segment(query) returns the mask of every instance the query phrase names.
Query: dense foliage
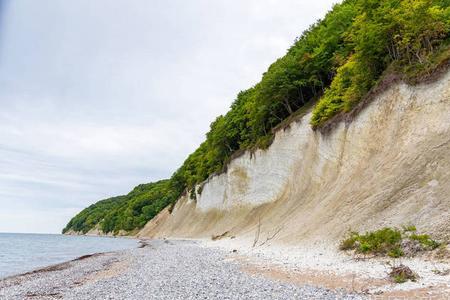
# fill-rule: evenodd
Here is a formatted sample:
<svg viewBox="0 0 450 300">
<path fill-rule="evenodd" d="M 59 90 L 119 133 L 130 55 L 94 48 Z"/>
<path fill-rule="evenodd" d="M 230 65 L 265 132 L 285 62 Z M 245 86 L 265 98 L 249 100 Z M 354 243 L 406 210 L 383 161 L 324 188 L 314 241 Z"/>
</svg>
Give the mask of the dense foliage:
<svg viewBox="0 0 450 300">
<path fill-rule="evenodd" d="M 431 62 L 434 55 L 441 50 L 442 41 L 447 41 L 450 27 L 450 16 L 449 1 L 423 0 L 389 0 L 383 1 L 375 0 L 347 1 L 346 4 L 356 13 L 351 25 L 343 36 L 347 51 L 344 62 L 336 66 L 336 73 L 330 86 L 314 110 L 312 125 L 319 126 L 339 112 L 348 111 L 366 95 L 389 65 L 393 64 L 404 72 L 411 68 L 417 70 L 425 67 Z"/>
<path fill-rule="evenodd" d="M 169 196 L 159 203 L 169 203 L 186 191 L 192 192 L 194 187 L 212 175 L 223 170 L 233 155 L 242 151 L 257 148 L 265 148 L 271 144 L 274 129 L 291 116 L 296 114 L 308 103 L 317 101 L 310 124 L 315 128 L 319 128 L 338 114 L 350 111 L 377 83 L 387 69 L 413 76 L 419 76 L 428 72 L 450 57 L 448 48 L 450 25 L 450 0 L 347 0 L 335 6 L 324 18 L 313 25 L 300 36 L 286 54 L 271 65 L 258 84 L 238 94 L 227 115 L 220 116 L 213 122 L 205 140 L 195 152 L 191 154 L 166 184 L 166 191 Z M 131 229 L 135 226 L 142 226 L 151 214 L 141 213 L 146 217 L 139 218 L 129 212 L 134 210 L 118 199 L 112 217 L 109 206 L 103 204 L 98 207 L 90 207 L 93 216 L 86 212 L 84 218 L 87 227 L 104 217 L 102 224 L 106 230 Z M 84 227 L 72 220 L 67 227 L 78 228 Z M 102 215 L 98 212 L 103 208 L 109 212 Z"/>
<path fill-rule="evenodd" d="M 166 206 L 175 201 L 179 194 L 174 193 L 170 186 L 170 180 L 162 180 L 158 182 L 146 184 L 142 184 L 134 188 L 129 194 L 100 201 L 88 207 L 73 218 L 67 225 L 63 232 L 67 232 L 71 229 L 77 232 L 85 233 L 92 229 L 98 224 L 98 228 L 104 232 L 112 232 L 116 234 L 121 230 L 128 232 L 143 226 Z"/>
<path fill-rule="evenodd" d="M 111 210 L 115 208 L 119 205 L 126 202 L 125 196 L 120 196 L 114 197 L 108 199 L 102 200 L 88 207 L 71 219 L 67 225 L 63 230 L 63 234 L 69 230 L 85 233 L 91 229 L 96 225 L 103 220 L 106 214 Z"/>
<path fill-rule="evenodd" d="M 268 146 L 272 139 L 272 130 L 306 103 L 318 99 L 311 122 L 314 127 L 319 127 L 338 113 L 348 111 L 358 103 L 377 82 L 390 64 L 402 71 L 425 69 L 436 54 L 441 52 L 446 45 L 449 38 L 450 22 L 450 1 L 436 0 L 348 0 L 334 7 L 323 20 L 318 22 L 305 31 L 284 56 L 271 65 L 258 84 L 239 94 L 226 115 L 218 117 L 213 123 L 205 141 L 185 162 L 174 176 L 182 187 L 190 189 L 213 174 L 222 170 L 235 151 Z"/>
</svg>

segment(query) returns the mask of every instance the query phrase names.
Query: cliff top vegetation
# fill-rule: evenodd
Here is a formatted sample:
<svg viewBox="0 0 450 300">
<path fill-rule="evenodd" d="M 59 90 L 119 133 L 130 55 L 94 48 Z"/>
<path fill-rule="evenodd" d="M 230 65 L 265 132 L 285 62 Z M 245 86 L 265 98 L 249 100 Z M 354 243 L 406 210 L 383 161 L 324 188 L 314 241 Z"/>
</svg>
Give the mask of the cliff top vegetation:
<svg viewBox="0 0 450 300">
<path fill-rule="evenodd" d="M 285 55 L 274 62 L 263 75 L 261 81 L 254 86 L 239 93 L 226 114 L 218 117 L 211 125 L 204 142 L 190 155 L 170 179 L 136 187 L 130 194 L 101 201 L 85 209 L 71 220 L 63 231 L 73 230 L 85 232 L 97 225 L 105 232 L 129 231 L 141 227 L 167 205 L 172 205 L 184 193 L 191 193 L 195 198 L 194 187 L 214 174 L 223 171 L 234 154 L 247 150 L 269 147 L 276 128 L 311 102 L 316 102 L 312 112 L 311 126 L 318 130 L 337 116 L 350 112 L 380 81 L 387 72 L 395 72 L 411 82 L 418 81 L 449 61 L 450 0 L 347 0 L 334 6 L 323 19 L 312 25 L 297 38 Z"/>
</svg>

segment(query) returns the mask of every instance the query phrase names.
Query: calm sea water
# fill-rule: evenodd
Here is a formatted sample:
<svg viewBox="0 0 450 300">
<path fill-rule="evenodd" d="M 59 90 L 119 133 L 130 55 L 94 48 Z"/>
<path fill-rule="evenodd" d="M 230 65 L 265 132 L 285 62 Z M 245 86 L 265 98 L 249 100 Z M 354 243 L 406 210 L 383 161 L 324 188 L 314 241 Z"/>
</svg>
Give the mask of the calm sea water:
<svg viewBox="0 0 450 300">
<path fill-rule="evenodd" d="M 0 278 L 25 272 L 74 259 L 81 256 L 94 253 L 120 250 L 137 247 L 139 242 L 134 239 L 99 237 L 71 236 L 47 234 L 22 234 L 0 233 Z"/>
</svg>

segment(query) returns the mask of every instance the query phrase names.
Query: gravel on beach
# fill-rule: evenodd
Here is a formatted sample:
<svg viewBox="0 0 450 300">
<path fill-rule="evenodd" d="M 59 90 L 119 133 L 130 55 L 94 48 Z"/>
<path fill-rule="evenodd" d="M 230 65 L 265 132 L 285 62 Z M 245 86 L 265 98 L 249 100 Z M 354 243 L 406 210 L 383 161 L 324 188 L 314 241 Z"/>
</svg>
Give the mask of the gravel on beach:
<svg viewBox="0 0 450 300">
<path fill-rule="evenodd" d="M 310 286 L 300 286 L 269 279 L 256 275 L 251 275 L 242 271 L 238 262 L 229 258 L 228 253 L 218 249 L 202 247 L 194 241 L 166 240 L 152 240 L 146 242 L 145 247 L 84 257 L 76 260 L 25 274 L 0 280 L 0 299 L 103 299 L 251 299 L 363 299 L 363 295 L 348 294 L 343 291 L 333 291 Z"/>
</svg>

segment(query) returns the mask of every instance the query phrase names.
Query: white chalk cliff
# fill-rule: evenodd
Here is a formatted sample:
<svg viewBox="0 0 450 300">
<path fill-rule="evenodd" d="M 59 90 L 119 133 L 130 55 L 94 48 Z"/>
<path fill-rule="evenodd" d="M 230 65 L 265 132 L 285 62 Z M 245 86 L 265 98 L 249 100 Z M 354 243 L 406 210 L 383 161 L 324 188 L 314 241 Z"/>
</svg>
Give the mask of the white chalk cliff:
<svg viewBox="0 0 450 300">
<path fill-rule="evenodd" d="M 305 239 L 328 239 L 336 241 L 349 229 L 358 230 L 374 229 L 383 226 L 398 226 L 408 223 L 415 224 L 419 229 L 444 237 L 450 237 L 450 73 L 446 73 L 434 82 L 412 86 L 402 83 L 395 83 L 378 95 L 357 114 L 351 122 L 339 122 L 328 134 L 312 130 L 309 123 L 310 113 L 276 133 L 274 143 L 267 149 L 245 154 L 231 161 L 225 173 L 211 178 L 204 184 L 201 194 L 194 200 L 184 197 L 179 200 L 171 213 L 166 209 L 146 225 L 139 235 L 153 237 L 209 237 L 227 232 L 227 236 L 251 240 L 257 231 L 261 232 L 262 239 L 275 235 L 273 239 L 283 243 L 296 243 Z"/>
</svg>

